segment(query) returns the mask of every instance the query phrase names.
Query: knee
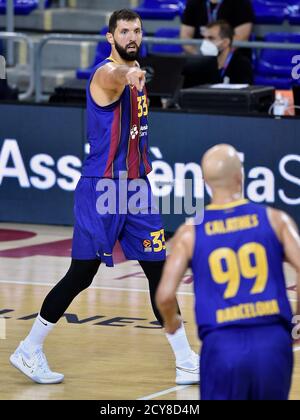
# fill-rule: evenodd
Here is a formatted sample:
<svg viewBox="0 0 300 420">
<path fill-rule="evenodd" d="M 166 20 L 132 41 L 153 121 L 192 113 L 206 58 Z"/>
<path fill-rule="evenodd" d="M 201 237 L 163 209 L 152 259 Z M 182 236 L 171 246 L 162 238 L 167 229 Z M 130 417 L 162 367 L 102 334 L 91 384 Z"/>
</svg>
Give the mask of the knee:
<svg viewBox="0 0 300 420">
<path fill-rule="evenodd" d="M 81 291 L 88 288 L 91 285 L 100 265 L 100 261 L 73 261 L 70 268 L 69 272 L 67 276 L 76 284 L 78 289 Z"/>
<path fill-rule="evenodd" d="M 93 281 L 94 275 L 93 277 L 89 276 L 86 276 L 79 281 L 79 285 L 81 290 L 82 291 L 90 287 Z"/>
</svg>

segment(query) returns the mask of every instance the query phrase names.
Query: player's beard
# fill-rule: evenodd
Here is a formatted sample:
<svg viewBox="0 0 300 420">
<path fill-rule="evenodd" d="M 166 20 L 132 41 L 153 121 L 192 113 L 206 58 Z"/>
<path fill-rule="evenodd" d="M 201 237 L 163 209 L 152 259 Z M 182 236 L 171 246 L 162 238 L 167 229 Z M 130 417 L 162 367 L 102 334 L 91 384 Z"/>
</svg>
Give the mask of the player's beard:
<svg viewBox="0 0 300 420">
<path fill-rule="evenodd" d="M 121 58 L 126 61 L 134 61 L 138 59 L 139 55 L 140 48 L 137 44 L 133 42 L 129 44 L 124 48 L 119 44 L 118 44 L 116 40 L 114 45 L 117 51 Z M 135 45 L 136 47 L 136 51 L 132 51 L 130 52 L 127 50 L 130 45 Z"/>
</svg>

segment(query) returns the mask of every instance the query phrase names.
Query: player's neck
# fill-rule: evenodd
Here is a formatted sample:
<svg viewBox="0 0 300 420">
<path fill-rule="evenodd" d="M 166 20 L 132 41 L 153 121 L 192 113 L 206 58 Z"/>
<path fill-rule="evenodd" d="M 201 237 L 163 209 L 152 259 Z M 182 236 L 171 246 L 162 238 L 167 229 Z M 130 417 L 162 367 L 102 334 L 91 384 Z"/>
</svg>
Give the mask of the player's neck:
<svg viewBox="0 0 300 420">
<path fill-rule="evenodd" d="M 121 58 L 117 51 L 116 50 L 112 50 L 110 57 L 114 63 L 121 65 L 125 65 L 129 67 L 135 67 L 136 65 L 136 61 L 127 61 Z"/>
<path fill-rule="evenodd" d="M 244 199 L 244 197 L 241 191 L 230 192 L 228 191 L 214 191 L 213 194 L 212 201 L 211 199 L 211 204 L 216 205 L 223 205 L 235 202 Z"/>
<path fill-rule="evenodd" d="M 231 47 L 229 47 L 222 51 L 221 53 L 218 57 L 218 65 L 219 69 L 223 69 L 226 62 L 227 58 L 230 53 L 231 49 Z"/>
</svg>

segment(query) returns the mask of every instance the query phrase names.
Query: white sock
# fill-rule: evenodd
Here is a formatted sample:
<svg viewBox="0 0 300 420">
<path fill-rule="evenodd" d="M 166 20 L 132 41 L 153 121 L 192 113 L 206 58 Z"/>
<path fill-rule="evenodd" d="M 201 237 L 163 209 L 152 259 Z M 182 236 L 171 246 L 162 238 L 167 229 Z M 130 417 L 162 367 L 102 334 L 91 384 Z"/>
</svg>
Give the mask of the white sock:
<svg viewBox="0 0 300 420">
<path fill-rule="evenodd" d="M 34 323 L 30 332 L 23 342 L 23 345 L 28 352 L 31 353 L 40 348 L 40 350 L 43 346 L 44 341 L 55 325 L 45 320 L 39 315 L 38 315 Z"/>
<path fill-rule="evenodd" d="M 166 336 L 173 351 L 176 358 L 176 365 L 181 366 L 183 366 L 190 358 L 193 351 L 192 350 L 188 341 L 186 334 L 185 328 L 183 323 L 182 322 L 182 326 L 177 330 L 175 334 L 166 334 Z"/>
</svg>

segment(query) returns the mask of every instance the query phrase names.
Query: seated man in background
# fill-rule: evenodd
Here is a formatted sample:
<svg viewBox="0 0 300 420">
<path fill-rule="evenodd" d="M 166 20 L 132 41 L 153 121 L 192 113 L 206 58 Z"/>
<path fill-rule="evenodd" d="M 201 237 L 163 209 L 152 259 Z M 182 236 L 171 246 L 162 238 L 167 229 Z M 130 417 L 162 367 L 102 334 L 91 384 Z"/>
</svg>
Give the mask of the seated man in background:
<svg viewBox="0 0 300 420">
<path fill-rule="evenodd" d="M 251 60 L 246 56 L 240 53 L 240 50 L 233 49 L 234 29 L 225 21 L 217 21 L 208 25 L 203 32 L 205 38 L 200 50 L 202 54 L 187 57 L 187 61 L 185 65 L 183 73 L 184 79 L 184 88 L 188 88 L 206 84 L 224 83 L 229 84 L 253 84 L 253 70 Z"/>
<path fill-rule="evenodd" d="M 204 31 L 204 38 L 212 43 L 216 47 L 216 51 L 220 76 L 220 82 L 234 84 L 253 84 L 253 70 L 251 61 L 246 56 L 241 54 L 233 48 L 234 30 L 226 21 L 216 21 L 207 26 Z"/>
<path fill-rule="evenodd" d="M 180 35 L 182 39 L 198 39 L 203 38 L 203 29 L 209 24 L 221 19 L 227 21 L 235 30 L 234 40 L 239 41 L 248 41 L 251 35 L 255 16 L 252 5 L 250 0 L 188 0 L 185 11 L 182 18 L 181 33 Z M 187 53 L 194 55 L 198 53 L 197 47 L 191 46 L 185 46 L 184 48 Z"/>
</svg>

